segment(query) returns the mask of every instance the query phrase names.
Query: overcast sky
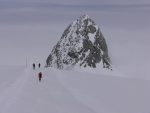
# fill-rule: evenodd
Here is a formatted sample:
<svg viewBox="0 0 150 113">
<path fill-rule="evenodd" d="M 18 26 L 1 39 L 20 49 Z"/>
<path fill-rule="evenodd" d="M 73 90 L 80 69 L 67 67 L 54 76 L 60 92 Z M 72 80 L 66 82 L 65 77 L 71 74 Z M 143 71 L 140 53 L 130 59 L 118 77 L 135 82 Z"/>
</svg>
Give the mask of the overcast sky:
<svg viewBox="0 0 150 113">
<path fill-rule="evenodd" d="M 149 43 L 150 41 L 149 35 L 150 29 L 150 1 L 148 0 L 74 0 L 76 1 L 70 0 L 0 0 L 0 64 L 13 65 L 25 65 L 25 59 L 28 58 L 28 65 L 32 65 L 32 62 L 39 63 L 40 61 L 44 67 L 45 61 L 47 57 L 50 53 L 53 47 L 59 40 L 63 32 L 70 23 L 77 19 L 80 15 L 87 14 L 91 17 L 100 28 L 107 42 L 112 63 L 120 70 L 125 73 L 132 76 L 136 75 L 141 76 L 139 75 L 148 76 L 150 73 L 149 69 L 150 47 Z"/>
</svg>

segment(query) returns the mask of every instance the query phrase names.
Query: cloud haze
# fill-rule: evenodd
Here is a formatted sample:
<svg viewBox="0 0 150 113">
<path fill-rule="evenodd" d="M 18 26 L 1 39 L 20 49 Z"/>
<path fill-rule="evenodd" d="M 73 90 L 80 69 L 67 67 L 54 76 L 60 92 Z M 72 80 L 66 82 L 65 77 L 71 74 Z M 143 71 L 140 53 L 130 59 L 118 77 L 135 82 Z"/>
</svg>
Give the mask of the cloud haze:
<svg viewBox="0 0 150 113">
<path fill-rule="evenodd" d="M 38 63 L 39 62 L 45 63 L 45 60 L 51 51 L 52 47 L 57 43 L 66 27 L 73 21 L 77 19 L 80 15 L 84 14 L 88 14 L 96 23 L 100 28 L 108 44 L 109 50 L 111 57 L 113 63 L 122 71 L 130 75 L 136 75 L 140 76 L 142 73 L 146 76 L 150 73 L 148 69 L 149 65 L 148 60 L 150 56 L 149 48 L 150 48 L 149 44 L 150 40 L 149 37 L 150 21 L 149 23 L 150 17 L 149 13 L 150 11 L 150 1 L 148 0 L 98 0 L 74 0 L 76 1 L 68 0 L 6 0 L 0 0 L 0 49 L 1 53 L 0 64 L 17 64 L 24 65 L 26 57 L 27 57 L 30 63 L 34 62 Z"/>
</svg>

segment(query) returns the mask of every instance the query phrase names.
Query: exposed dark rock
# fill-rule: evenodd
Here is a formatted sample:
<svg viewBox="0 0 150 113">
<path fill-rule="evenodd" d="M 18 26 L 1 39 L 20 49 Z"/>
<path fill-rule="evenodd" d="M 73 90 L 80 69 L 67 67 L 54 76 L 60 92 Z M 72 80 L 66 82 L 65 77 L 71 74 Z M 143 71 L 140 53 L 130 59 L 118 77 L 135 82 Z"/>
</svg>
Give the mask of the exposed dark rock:
<svg viewBox="0 0 150 113">
<path fill-rule="evenodd" d="M 53 49 L 51 53 L 48 57 L 46 61 L 46 65 L 49 66 L 55 67 L 59 69 L 70 68 L 70 67 L 79 66 L 87 67 L 88 66 L 92 68 L 96 68 L 96 66 L 98 63 L 102 63 L 104 68 L 112 69 L 110 61 L 108 54 L 108 50 L 106 42 L 99 28 L 94 22 L 94 21 L 90 19 L 88 15 L 84 15 L 82 16 L 67 27 L 67 28 L 64 32 L 60 40 L 57 44 Z"/>
</svg>

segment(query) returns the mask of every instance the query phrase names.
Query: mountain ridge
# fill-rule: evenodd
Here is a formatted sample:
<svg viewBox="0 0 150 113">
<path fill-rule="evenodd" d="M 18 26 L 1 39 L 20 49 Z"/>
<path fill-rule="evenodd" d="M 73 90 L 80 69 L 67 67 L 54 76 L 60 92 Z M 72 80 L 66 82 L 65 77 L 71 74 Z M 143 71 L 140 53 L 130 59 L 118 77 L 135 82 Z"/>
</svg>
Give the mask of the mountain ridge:
<svg viewBox="0 0 150 113">
<path fill-rule="evenodd" d="M 59 69 L 63 69 L 72 68 L 75 66 L 84 67 L 89 67 L 96 68 L 98 63 L 103 63 L 103 68 L 107 68 L 111 70 L 112 70 L 112 68 L 110 60 L 108 53 L 108 50 L 106 42 L 104 37 L 100 30 L 100 29 L 91 18 L 87 15 L 81 15 L 80 17 L 69 25 L 63 33 L 62 36 L 59 41 L 53 48 L 52 52 L 51 53 L 48 57 L 46 61 L 46 66 L 49 67 L 54 67 Z"/>
</svg>

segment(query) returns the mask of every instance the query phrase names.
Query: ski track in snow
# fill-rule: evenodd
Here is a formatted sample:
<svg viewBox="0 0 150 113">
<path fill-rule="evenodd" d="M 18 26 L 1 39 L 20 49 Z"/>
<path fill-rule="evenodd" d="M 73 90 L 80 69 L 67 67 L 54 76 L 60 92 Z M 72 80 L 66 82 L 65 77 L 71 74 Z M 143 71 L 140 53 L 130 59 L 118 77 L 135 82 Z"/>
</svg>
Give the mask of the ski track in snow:
<svg viewBox="0 0 150 113">
<path fill-rule="evenodd" d="M 82 103 L 71 94 L 71 92 L 60 83 L 56 76 L 56 73 L 53 72 L 52 69 L 45 70 L 41 69 L 37 69 L 32 71 L 31 69 L 26 69 L 24 73 L 13 83 L 11 87 L 7 89 L 4 93 L 0 94 L 0 105 L 2 109 L 1 109 L 0 113 L 48 113 L 97 113 L 89 107 Z M 38 80 L 38 73 L 41 71 L 43 74 L 42 80 L 40 83 Z"/>
<path fill-rule="evenodd" d="M 32 68 L 28 68 L 23 70 L 21 75 L 14 76 L 10 83 L 10 76 L 4 77 L 0 75 L 1 78 L 6 78 L 2 81 L 2 86 L 6 79 L 6 84 L 8 79 L 9 84 L 0 89 L 0 113 L 149 113 L 150 109 L 149 107 L 150 103 L 150 90 L 149 88 L 150 84 L 148 80 L 143 80 L 123 77 L 115 76 L 96 75 L 82 72 L 74 71 L 68 71 L 62 70 L 62 71 L 52 68 L 37 68 L 36 70 L 32 70 Z M 38 73 L 41 71 L 43 75 L 41 83 L 38 80 Z M 17 74 L 21 72 L 21 70 L 13 72 Z"/>
<path fill-rule="evenodd" d="M 85 104 L 77 98 L 76 99 L 76 95 L 75 97 L 73 93 L 72 95 L 72 91 L 70 91 L 67 87 L 66 88 L 64 84 L 62 84 L 60 80 L 58 79 L 60 78 L 56 78 L 60 75 L 59 74 L 55 75 L 56 73 L 57 72 L 53 72 L 53 69 L 51 69 L 52 73 L 56 76 L 54 77 L 58 80 L 56 81 L 59 81 L 60 86 L 62 86 L 67 93 L 74 99 L 75 102 L 76 100 L 79 106 L 77 107 L 82 106 L 80 107 L 84 107 L 89 110 L 84 113 L 88 113 L 88 112 L 91 113 L 96 113 L 94 110 Z M 62 73 L 62 77 L 64 74 L 65 73 Z M 85 112 L 81 112 L 83 113 Z M 78 113 L 79 113 L 79 112 L 78 111 Z M 54 74 L 54 73 L 55 73 L 55 74 Z"/>
<path fill-rule="evenodd" d="M 22 75 L 13 83 L 11 87 L 7 88 L 4 92 L 0 94 L 0 107 L 1 105 L 0 113 L 5 113 L 5 109 L 6 111 L 11 105 L 15 103 L 20 94 L 22 89 L 25 84 L 29 74 L 30 70 L 31 69 L 26 69 Z"/>
</svg>

